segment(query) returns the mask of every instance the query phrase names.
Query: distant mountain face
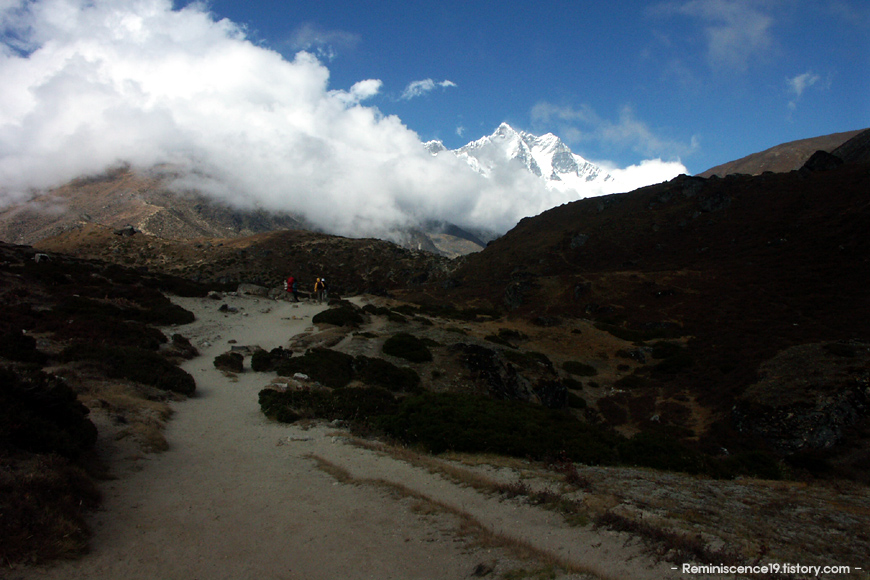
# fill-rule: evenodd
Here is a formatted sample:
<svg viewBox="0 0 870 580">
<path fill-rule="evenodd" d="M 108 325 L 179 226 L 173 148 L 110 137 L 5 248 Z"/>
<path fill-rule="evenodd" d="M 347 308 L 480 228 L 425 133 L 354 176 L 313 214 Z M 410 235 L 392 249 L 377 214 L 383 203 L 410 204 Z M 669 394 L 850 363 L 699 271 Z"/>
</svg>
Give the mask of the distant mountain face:
<svg viewBox="0 0 870 580">
<path fill-rule="evenodd" d="M 180 193 L 168 190 L 164 174 L 156 171 L 150 174 L 142 174 L 126 168 L 119 168 L 100 176 L 77 179 L 59 188 L 37 196 L 28 203 L 0 209 L 0 239 L 9 243 L 30 244 L 88 224 L 117 228 L 132 225 L 135 229 L 158 237 L 180 239 L 247 236 L 257 233 L 278 230 L 312 229 L 302 216 L 254 209 L 234 208 L 194 192 Z"/>
<path fill-rule="evenodd" d="M 715 176 L 724 177 L 731 174 L 759 175 L 765 172 L 783 173 L 801 168 L 808 159 L 817 151 L 822 150 L 830 153 L 866 130 L 857 130 L 788 142 L 709 169 L 697 175 L 705 178 Z"/>
<path fill-rule="evenodd" d="M 506 123 L 502 123 L 492 135 L 481 138 L 451 152 L 468 163 L 471 168 L 489 178 L 496 170 L 515 164 L 524 167 L 528 172 L 544 181 L 548 188 L 562 190 L 575 189 L 581 198 L 591 184 L 598 184 L 614 180 L 604 170 L 572 152 L 568 146 L 555 135 L 548 133 L 540 137 L 526 132 L 516 130 Z M 440 141 L 430 141 L 424 145 L 431 154 L 437 155 L 448 151 Z"/>
<path fill-rule="evenodd" d="M 318 230 L 302 216 L 286 212 L 236 208 L 196 192 L 176 192 L 169 189 L 165 171 L 138 172 L 122 167 L 98 176 L 77 179 L 59 188 L 36 196 L 27 203 L 0 208 L 0 240 L 10 243 L 32 245 L 68 232 L 92 226 L 119 229 L 129 225 L 140 232 L 163 239 L 186 240 L 201 238 L 233 238 L 283 230 Z M 394 234 L 392 241 L 406 248 L 454 257 L 478 251 L 494 236 L 484 232 L 467 232 L 444 222 L 432 222 Z"/>
</svg>

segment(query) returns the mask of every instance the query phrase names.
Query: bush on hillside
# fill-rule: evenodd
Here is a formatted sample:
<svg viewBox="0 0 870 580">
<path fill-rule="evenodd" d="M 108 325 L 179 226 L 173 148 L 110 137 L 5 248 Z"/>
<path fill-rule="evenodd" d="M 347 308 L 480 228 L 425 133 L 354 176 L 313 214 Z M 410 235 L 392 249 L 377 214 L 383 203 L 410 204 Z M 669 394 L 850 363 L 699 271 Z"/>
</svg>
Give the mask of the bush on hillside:
<svg viewBox="0 0 870 580">
<path fill-rule="evenodd" d="M 213 365 L 219 370 L 232 373 L 242 373 L 244 370 L 244 358 L 242 354 L 235 352 L 226 352 L 214 358 Z"/>
<path fill-rule="evenodd" d="M 355 358 L 354 362 L 355 378 L 369 385 L 380 387 L 393 392 L 415 392 L 420 390 L 420 375 L 412 369 L 405 367 L 399 367 L 383 359 L 366 357 L 361 355 Z"/>
<path fill-rule="evenodd" d="M 576 409 L 584 409 L 588 406 L 586 400 L 569 390 L 567 393 L 567 404 L 569 408 Z"/>
<path fill-rule="evenodd" d="M 500 354 L 507 360 L 525 369 L 541 369 L 551 373 L 555 372 L 552 362 L 545 354 L 533 351 L 509 350 L 503 350 Z"/>
<path fill-rule="evenodd" d="M 324 323 L 339 326 L 346 326 L 355 327 L 363 323 L 363 318 L 352 306 L 348 306 L 343 303 L 335 308 L 331 308 L 323 311 L 317 314 L 312 318 L 312 322 L 316 324 Z"/>
<path fill-rule="evenodd" d="M 0 367 L 0 451 L 21 450 L 36 453 L 52 453 L 73 459 L 93 447 L 97 438 L 97 430 L 88 417 L 89 409 L 82 404 L 72 390 L 62 379 L 37 371 L 16 371 Z"/>
<path fill-rule="evenodd" d="M 296 373 L 302 373 L 322 384 L 331 388 L 340 388 L 346 386 L 353 378 L 354 373 L 353 366 L 354 358 L 344 353 L 324 348 L 316 348 L 308 351 L 302 356 L 289 358 L 281 361 L 275 366 L 275 371 L 281 375 L 290 376 Z"/>
<path fill-rule="evenodd" d="M 46 358 L 45 354 L 37 350 L 37 344 L 35 339 L 31 336 L 24 334 L 20 328 L 11 327 L 5 328 L 0 327 L 0 358 L 5 358 L 14 361 L 41 364 L 45 362 Z"/>
<path fill-rule="evenodd" d="M 0 539 L 0 560 L 5 566 L 18 562 L 33 564 L 54 559 L 76 557 L 86 552 L 90 535 L 84 510 L 95 509 L 101 500 L 99 491 L 83 470 L 64 458 L 54 454 L 7 457 L 0 454 Z"/>
<path fill-rule="evenodd" d="M 563 370 L 573 375 L 580 376 L 596 376 L 598 373 L 596 369 L 590 365 L 576 361 L 565 361 L 562 366 Z"/>
<path fill-rule="evenodd" d="M 644 330 L 637 330 L 603 322 L 598 322 L 594 324 L 596 329 L 607 332 L 616 337 L 631 342 L 638 343 L 656 339 L 669 338 L 675 338 L 681 336 L 681 329 L 668 326 L 664 326 L 660 328 L 652 328 Z"/>
<path fill-rule="evenodd" d="M 251 367 L 254 372 L 269 372 L 274 371 L 279 363 L 284 360 L 288 359 L 292 356 L 292 352 L 279 347 L 271 350 L 272 351 L 258 350 L 252 354 L 251 361 Z"/>
<path fill-rule="evenodd" d="M 331 391 L 286 391 L 282 392 L 271 389 L 263 389 L 259 395 L 259 401 L 262 412 L 267 416 L 280 422 L 292 423 L 301 418 L 320 418 L 328 420 L 343 420 L 367 424 L 376 418 L 394 413 L 396 408 L 395 398 L 388 391 L 375 387 L 370 388 L 350 388 Z"/>
<path fill-rule="evenodd" d="M 411 362 L 427 362 L 433 360 L 432 353 L 423 341 L 416 337 L 408 333 L 399 333 L 387 339 L 382 347 L 383 353 L 405 359 Z"/>
<path fill-rule="evenodd" d="M 156 353 L 137 348 L 103 346 L 95 344 L 76 344 L 66 348 L 59 357 L 65 362 L 84 361 L 99 367 L 111 378 L 125 379 L 183 395 L 190 396 L 195 392 L 196 384 L 192 376 Z"/>
<path fill-rule="evenodd" d="M 616 436 L 608 434 L 593 426 L 579 421 L 569 414 L 518 401 L 500 401 L 480 396 L 455 393 L 423 393 L 401 400 L 396 415 L 379 417 L 377 423 L 388 435 L 411 444 L 421 445 L 434 453 L 449 451 L 480 453 L 493 453 L 538 459 L 563 453 L 574 461 L 592 464 L 610 464 L 616 461 L 615 448 Z"/>
</svg>

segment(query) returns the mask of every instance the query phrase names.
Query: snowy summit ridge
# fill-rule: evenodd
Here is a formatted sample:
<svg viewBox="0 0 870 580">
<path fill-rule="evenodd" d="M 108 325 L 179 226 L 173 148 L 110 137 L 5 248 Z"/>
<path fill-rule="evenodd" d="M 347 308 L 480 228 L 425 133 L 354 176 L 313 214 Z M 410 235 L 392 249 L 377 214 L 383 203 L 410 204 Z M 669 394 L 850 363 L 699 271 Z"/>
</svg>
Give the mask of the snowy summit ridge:
<svg viewBox="0 0 870 580">
<path fill-rule="evenodd" d="M 591 186 L 613 181 L 613 177 L 598 166 L 589 162 L 579 155 L 573 153 L 567 145 L 558 137 L 550 133 L 540 136 L 514 129 L 506 123 L 502 123 L 493 134 L 469 143 L 461 148 L 452 151 L 456 156 L 464 160 L 476 171 L 489 178 L 499 168 L 511 163 L 519 163 L 529 172 L 544 181 L 548 188 L 562 191 L 574 190 L 582 197 Z M 426 148 L 433 156 L 447 150 L 439 140 L 425 143 Z"/>
</svg>

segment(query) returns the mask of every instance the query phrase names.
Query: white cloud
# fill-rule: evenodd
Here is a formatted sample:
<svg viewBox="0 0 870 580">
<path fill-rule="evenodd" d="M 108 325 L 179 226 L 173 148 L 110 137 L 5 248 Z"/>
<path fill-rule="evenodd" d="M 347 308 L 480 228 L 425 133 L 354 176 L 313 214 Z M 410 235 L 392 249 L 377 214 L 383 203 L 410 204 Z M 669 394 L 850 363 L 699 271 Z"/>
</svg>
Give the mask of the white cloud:
<svg viewBox="0 0 870 580">
<path fill-rule="evenodd" d="M 668 181 L 681 174 L 689 174 L 687 169 L 680 161 L 664 161 L 660 159 L 647 159 L 624 168 L 612 167 L 608 168 L 609 164 L 605 162 L 601 164 L 614 178 L 614 182 L 608 185 L 606 193 L 625 192 L 632 191 L 638 188 Z"/>
<path fill-rule="evenodd" d="M 614 121 L 603 118 L 590 106 L 584 104 L 577 107 L 556 105 L 543 101 L 536 104 L 531 112 L 533 122 L 548 125 L 555 125 L 559 127 L 559 134 L 569 143 L 588 143 L 593 142 L 606 147 L 630 149 L 638 154 L 649 157 L 682 157 L 690 154 L 697 150 L 698 144 L 695 138 L 688 144 L 660 137 L 644 122 L 636 118 L 634 111 L 629 105 L 621 108 L 618 119 Z"/>
<path fill-rule="evenodd" d="M 688 16 L 701 21 L 704 26 L 708 62 L 715 69 L 727 69 L 739 72 L 744 72 L 755 59 L 766 58 L 775 44 L 771 29 L 775 20 L 763 10 L 765 3 L 759 0 L 689 0 L 691 1 L 667 2 L 656 5 L 650 10 L 656 14 Z"/>
<path fill-rule="evenodd" d="M 461 226 L 506 231 L 520 219 L 577 198 L 576 194 L 549 190 L 529 173 L 507 167 L 486 180 L 453 155 L 429 155 L 418 136 L 398 119 L 363 104 L 382 90 L 381 80 L 364 79 L 343 90 L 329 87 L 329 69 L 311 52 L 302 51 L 290 58 L 247 41 L 244 29 L 227 20 L 217 21 L 199 2 L 174 11 L 171 0 L 0 0 L 0 189 L 0 206 L 30 198 L 34 190 L 50 189 L 82 175 L 94 175 L 122 162 L 142 171 L 168 164 L 175 189 L 194 188 L 234 205 L 297 212 L 326 231 L 344 235 L 388 236 L 390 231 L 426 219 L 449 220 Z M 668 156 L 685 148 L 659 138 L 626 108 L 617 122 L 604 121 L 588 108 L 560 110 L 542 103 L 539 111 L 577 129 L 579 135 L 628 143 L 652 157 Z M 678 163 L 653 159 L 619 171 L 622 192 L 676 175 Z M 409 84 L 408 95 L 457 86 L 454 82 L 426 80 Z"/>
<path fill-rule="evenodd" d="M 409 100 L 416 97 L 421 96 L 433 90 L 437 87 L 446 88 L 458 86 L 454 82 L 447 80 L 437 82 L 430 78 L 422 80 L 412 81 L 404 90 L 400 98 L 403 100 Z"/>
<path fill-rule="evenodd" d="M 594 161 L 613 177 L 613 181 L 596 184 L 595 189 L 583 193 L 588 196 L 627 192 L 641 187 L 667 181 L 681 174 L 689 174 L 688 170 L 679 159 L 696 151 L 700 145 L 694 136 L 689 144 L 661 138 L 645 123 L 637 119 L 632 108 L 625 105 L 620 111 L 618 120 L 614 121 L 603 118 L 588 104 L 577 107 L 559 106 L 546 102 L 539 102 L 533 108 L 531 114 L 533 122 L 549 126 L 557 126 L 559 134 L 570 144 L 594 144 L 600 148 L 629 149 L 647 158 L 627 167 L 621 167 L 609 161 Z"/>
<path fill-rule="evenodd" d="M 300 52 L 290 59 L 247 41 L 243 29 L 226 20 L 216 21 L 200 3 L 175 11 L 170 0 L 39 0 L 25 4 L 1 0 L 0 19 L 0 188 L 0 206 L 29 198 L 33 190 L 48 189 L 83 175 L 95 175 L 120 162 L 145 170 L 168 163 L 176 175 L 172 188 L 195 188 L 240 207 L 257 207 L 298 212 L 326 231 L 346 235 L 385 235 L 392 229 L 426 218 L 505 231 L 523 217 L 539 212 L 546 192 L 541 183 L 508 174 L 498 181 L 482 178 L 453 155 L 429 156 L 418 137 L 397 118 L 361 103 L 380 92 L 381 81 L 367 78 L 344 90 L 329 88 L 329 70 L 313 53 Z M 433 82 L 436 86 L 451 87 L 452 81 Z"/>
<path fill-rule="evenodd" d="M 338 30 L 325 30 L 313 23 L 303 23 L 290 34 L 289 45 L 293 51 L 304 51 L 313 53 L 323 60 L 332 61 L 337 57 L 340 50 L 352 49 L 358 45 L 361 39 L 359 35 Z"/>
<path fill-rule="evenodd" d="M 794 97 L 789 103 L 789 109 L 795 109 L 797 105 L 797 101 L 801 98 L 806 89 L 816 84 L 821 80 L 820 76 L 808 70 L 808 72 L 801 74 L 787 80 L 788 91 Z"/>
</svg>

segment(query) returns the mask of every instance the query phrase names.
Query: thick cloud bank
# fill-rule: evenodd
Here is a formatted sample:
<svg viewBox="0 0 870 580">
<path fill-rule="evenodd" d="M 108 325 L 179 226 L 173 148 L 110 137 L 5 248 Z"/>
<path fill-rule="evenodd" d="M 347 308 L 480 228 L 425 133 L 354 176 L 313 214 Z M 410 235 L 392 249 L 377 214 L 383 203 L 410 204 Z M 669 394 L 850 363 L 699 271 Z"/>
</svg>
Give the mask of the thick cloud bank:
<svg viewBox="0 0 870 580">
<path fill-rule="evenodd" d="M 96 174 L 123 162 L 144 170 L 165 163 L 179 173 L 172 187 L 197 189 L 239 206 L 298 212 L 329 232 L 347 235 L 378 235 L 425 218 L 504 231 L 521 219 L 577 197 L 545 190 L 542 183 L 516 171 L 485 180 L 452 155 L 429 156 L 417 135 L 394 116 L 386 116 L 364 102 L 381 91 L 380 80 L 362 80 L 346 90 L 329 90 L 329 70 L 313 55 L 300 51 L 292 61 L 246 40 L 244 31 L 228 20 L 218 21 L 199 3 L 175 11 L 170 0 L 0 0 L 0 205 L 26 199 L 30 192 L 57 186 L 79 176 Z"/>
</svg>

